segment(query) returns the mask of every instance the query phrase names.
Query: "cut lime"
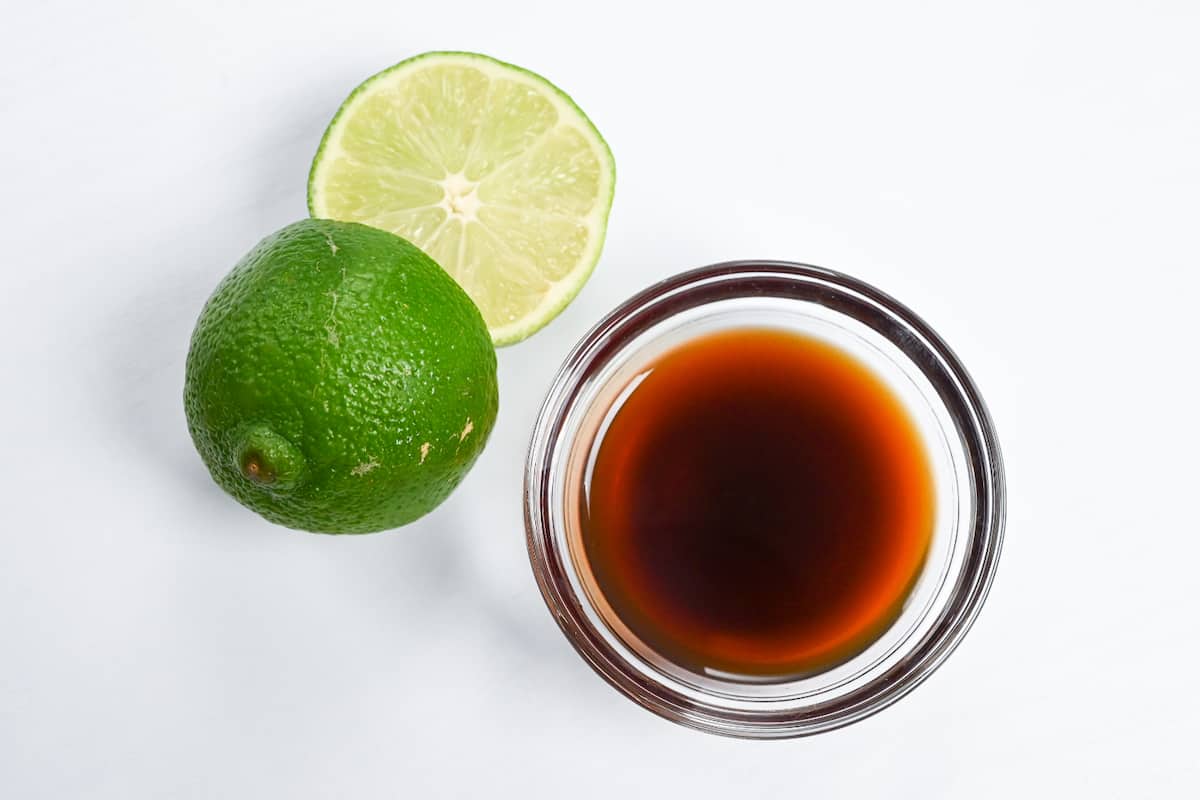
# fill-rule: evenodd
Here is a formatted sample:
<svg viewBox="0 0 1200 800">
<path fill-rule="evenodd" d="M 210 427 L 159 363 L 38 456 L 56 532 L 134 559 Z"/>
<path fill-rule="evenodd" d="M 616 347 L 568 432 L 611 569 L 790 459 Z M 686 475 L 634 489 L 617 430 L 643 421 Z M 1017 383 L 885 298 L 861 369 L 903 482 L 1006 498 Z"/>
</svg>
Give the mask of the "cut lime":
<svg viewBox="0 0 1200 800">
<path fill-rule="evenodd" d="M 417 244 L 452 275 L 478 305 L 496 345 L 523 340 L 550 321 L 574 298 L 592 271 L 600 255 L 614 189 L 615 169 L 611 152 L 595 127 L 567 95 L 539 75 L 479 54 L 436 51 L 409 59 L 366 80 L 347 98 L 328 127 L 312 165 L 308 189 L 309 210 L 314 217 L 358 222 L 393 232 Z"/>
</svg>

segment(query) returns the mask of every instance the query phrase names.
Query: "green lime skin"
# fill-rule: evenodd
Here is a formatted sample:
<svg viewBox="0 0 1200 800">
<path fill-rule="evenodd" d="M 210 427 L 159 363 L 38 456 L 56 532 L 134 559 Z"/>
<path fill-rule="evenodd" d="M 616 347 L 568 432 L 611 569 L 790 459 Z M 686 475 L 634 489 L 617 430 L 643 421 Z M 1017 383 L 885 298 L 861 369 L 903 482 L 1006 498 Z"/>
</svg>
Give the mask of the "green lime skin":
<svg viewBox="0 0 1200 800">
<path fill-rule="evenodd" d="M 265 238 L 233 268 L 210 297 L 196 325 L 186 363 L 184 405 L 192 440 L 216 483 L 244 505 L 269 520 L 291 528 L 323 533 L 365 533 L 395 528 L 423 516 L 445 500 L 476 460 L 493 428 L 498 406 L 496 355 L 479 310 L 455 281 L 419 248 L 391 233 L 354 223 L 310 219 L 294 223 Z"/>
</svg>

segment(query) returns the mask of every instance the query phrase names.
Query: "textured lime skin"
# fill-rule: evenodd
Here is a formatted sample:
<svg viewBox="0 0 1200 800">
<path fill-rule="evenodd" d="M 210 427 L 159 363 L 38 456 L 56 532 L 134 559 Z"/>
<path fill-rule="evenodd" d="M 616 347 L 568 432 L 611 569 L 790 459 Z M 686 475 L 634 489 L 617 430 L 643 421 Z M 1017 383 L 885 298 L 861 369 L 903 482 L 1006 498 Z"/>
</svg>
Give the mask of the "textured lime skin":
<svg viewBox="0 0 1200 800">
<path fill-rule="evenodd" d="M 271 521 L 293 528 L 324 533 L 365 533 L 393 528 L 415 520 L 441 503 L 469 470 L 492 430 L 498 406 L 495 352 L 482 317 L 467 295 L 434 261 L 404 239 L 367 226 L 327 220 L 303 220 L 263 239 L 223 280 L 205 306 L 195 328 L 187 360 L 184 399 L 192 440 L 216 482 L 243 504 Z"/>
</svg>

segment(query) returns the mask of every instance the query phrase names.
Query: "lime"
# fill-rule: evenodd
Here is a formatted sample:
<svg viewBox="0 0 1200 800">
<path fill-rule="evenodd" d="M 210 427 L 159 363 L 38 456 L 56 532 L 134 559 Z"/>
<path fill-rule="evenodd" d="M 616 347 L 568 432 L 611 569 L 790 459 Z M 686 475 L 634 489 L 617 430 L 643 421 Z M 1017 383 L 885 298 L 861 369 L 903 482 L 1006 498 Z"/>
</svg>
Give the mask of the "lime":
<svg viewBox="0 0 1200 800">
<path fill-rule="evenodd" d="M 478 456 L 494 424 L 498 403 L 495 353 L 479 312 L 461 288 L 420 249 L 392 234 L 362 225 L 328 220 L 303 220 L 263 239 L 223 280 L 205 306 L 194 330 L 186 366 L 184 405 L 193 441 L 216 482 L 243 504 L 274 522 L 312 532 L 361 533 L 393 528 L 424 515 L 448 496 Z"/>
<path fill-rule="evenodd" d="M 314 217 L 356 221 L 404 236 L 426 251 L 460 283 L 481 310 L 496 345 L 509 344 L 527 337 L 554 318 L 580 290 L 599 259 L 614 188 L 615 170 L 611 151 L 594 126 L 568 96 L 539 75 L 479 54 L 436 52 L 411 58 L 366 80 L 347 98 L 328 127 L 312 165 L 308 190 L 309 210 Z"/>
</svg>

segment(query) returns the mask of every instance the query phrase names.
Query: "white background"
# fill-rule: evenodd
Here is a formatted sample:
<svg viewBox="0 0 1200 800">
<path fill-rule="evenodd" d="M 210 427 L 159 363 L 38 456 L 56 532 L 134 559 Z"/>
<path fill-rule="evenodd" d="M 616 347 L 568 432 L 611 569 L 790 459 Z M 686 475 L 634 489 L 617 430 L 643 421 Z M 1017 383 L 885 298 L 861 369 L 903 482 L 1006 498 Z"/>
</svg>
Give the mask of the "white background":
<svg viewBox="0 0 1200 800">
<path fill-rule="evenodd" d="M 1200 7 L 1194 2 L 725 3 L 711 13 L 698 4 L 525 2 L 44 2 L 6 3 L 0 62 L 0 360 L 0 797 L 53 798 L 1197 797 L 1197 597 L 1197 297 L 1200 287 Z M 653 281 L 703 263 L 746 257 L 779 257 L 834 267 L 878 284 L 922 314 L 955 347 L 980 384 L 998 425 L 1009 472 L 1008 540 L 993 593 L 976 626 L 949 662 L 913 695 L 869 721 L 817 738 L 769 743 L 723 740 L 656 719 L 607 687 L 572 651 L 543 607 L 524 555 L 519 470 L 538 403 L 565 352 L 608 308 Z M 220 493 L 191 447 L 181 407 L 182 364 L 194 318 L 217 281 L 257 239 L 304 215 L 305 172 L 326 123 L 349 90 L 372 72 L 426 49 L 476 49 L 539 71 L 574 95 L 613 146 L 619 174 L 606 251 L 592 281 L 565 314 L 532 340 L 500 352 L 501 415 L 486 454 L 450 502 L 416 525 L 383 535 L 339 538 L 294 533 L 264 522 Z"/>
</svg>

